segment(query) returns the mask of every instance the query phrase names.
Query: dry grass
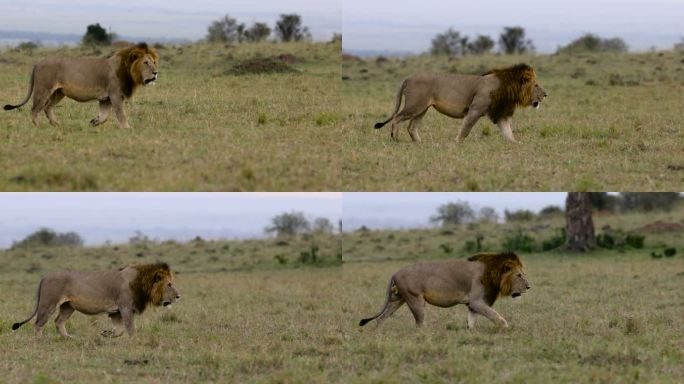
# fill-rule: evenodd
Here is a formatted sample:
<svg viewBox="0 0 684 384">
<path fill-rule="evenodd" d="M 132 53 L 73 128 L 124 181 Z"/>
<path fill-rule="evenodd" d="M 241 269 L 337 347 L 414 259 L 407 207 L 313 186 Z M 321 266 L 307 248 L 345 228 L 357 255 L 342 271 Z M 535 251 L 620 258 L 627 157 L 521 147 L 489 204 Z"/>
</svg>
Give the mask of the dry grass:
<svg viewBox="0 0 684 384">
<path fill-rule="evenodd" d="M 126 107 L 132 129 L 120 129 L 113 118 L 102 126 L 90 127 L 88 121 L 97 114 L 97 104 L 64 100 L 55 111 L 62 125 L 54 128 L 41 115 L 41 126 L 37 128 L 30 123 L 30 106 L 20 110 L 0 113 L 2 166 L 0 172 L 0 190 L 78 191 L 82 190 L 153 191 L 338 190 L 341 186 L 337 144 L 342 132 L 336 123 L 340 120 L 339 44 L 264 44 L 233 47 L 198 45 L 160 49 L 160 78 L 156 86 L 142 89 Z M 95 52 L 79 49 L 38 50 L 34 55 L 10 51 L 0 52 L 0 98 L 3 104 L 24 98 L 31 66 L 40 58 L 50 56 L 104 55 L 108 52 Z M 298 73 L 245 75 L 235 76 L 229 72 L 240 61 L 289 54 L 297 59 L 290 64 Z"/>
<path fill-rule="evenodd" d="M 681 63 L 684 58 L 682 51 L 625 55 L 489 56 L 454 59 L 423 57 L 384 60 L 344 60 L 342 93 L 345 136 L 342 149 L 346 160 L 343 165 L 344 189 L 352 191 L 443 191 L 462 190 L 479 191 L 544 190 L 647 191 L 678 190 L 684 182 L 684 174 L 681 170 L 684 147 L 684 131 L 679 121 L 684 104 L 681 94 L 684 78 Z M 510 65 L 519 62 L 527 62 L 536 68 L 540 82 L 550 95 L 539 110 L 525 108 L 517 111 L 512 122 L 515 135 L 523 144 L 518 146 L 507 143 L 496 127 L 484 118 L 478 123 L 462 146 L 455 143 L 462 120 L 452 119 L 431 110 L 426 115 L 420 132 L 423 142 L 418 145 L 411 143 L 404 123 L 400 130 L 400 143 L 390 142 L 388 127 L 374 131 L 374 122 L 385 120 L 393 110 L 396 92 L 402 79 L 411 73 L 422 71 L 480 74 L 490 68 Z"/>
</svg>

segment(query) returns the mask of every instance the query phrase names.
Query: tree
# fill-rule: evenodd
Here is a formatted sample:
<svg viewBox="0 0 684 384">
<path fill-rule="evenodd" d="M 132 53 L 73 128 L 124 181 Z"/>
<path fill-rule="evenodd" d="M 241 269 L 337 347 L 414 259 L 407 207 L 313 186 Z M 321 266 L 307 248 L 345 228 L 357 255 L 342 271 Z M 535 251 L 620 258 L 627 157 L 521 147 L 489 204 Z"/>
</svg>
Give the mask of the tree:
<svg viewBox="0 0 684 384">
<path fill-rule="evenodd" d="M 465 54 L 468 38 L 465 36 L 461 37 L 459 32 L 450 28 L 443 33 L 436 35 L 432 40 L 432 44 L 430 52 L 433 55 L 460 56 Z"/>
<path fill-rule="evenodd" d="M 238 43 L 244 41 L 245 28 L 245 24 L 238 23 L 236 19 L 229 16 L 230 15 L 226 15 L 222 18 L 214 21 L 208 28 L 208 32 L 206 38 L 208 42 L 215 43 Z"/>
<path fill-rule="evenodd" d="M 614 195 L 610 195 L 606 192 L 592 192 L 590 194 L 592 207 L 598 211 L 606 211 L 615 212 L 617 207 L 619 203 L 620 198 Z"/>
<path fill-rule="evenodd" d="M 277 236 L 291 236 L 308 231 L 310 227 L 310 224 L 302 212 L 292 212 L 290 213 L 284 213 L 274 217 L 271 219 L 272 225 L 265 228 L 265 233 L 276 233 Z"/>
<path fill-rule="evenodd" d="M 280 19 L 276 22 L 275 31 L 276 34 L 279 39 L 284 42 L 297 41 L 310 40 L 311 36 L 308 27 L 303 26 L 301 16 L 297 14 L 281 14 Z"/>
<path fill-rule="evenodd" d="M 673 49 L 676 51 L 684 51 L 684 37 L 682 37 L 681 39 L 680 37 L 680 42 L 674 44 Z"/>
<path fill-rule="evenodd" d="M 534 47 L 532 41 L 529 39 L 525 40 L 525 31 L 522 27 L 516 26 L 514 27 L 504 27 L 504 30 L 499 39 L 499 45 L 502 52 L 506 54 L 510 54 L 534 52 Z"/>
<path fill-rule="evenodd" d="M 474 220 L 475 216 L 474 211 L 467 202 L 459 201 L 455 203 L 448 203 L 440 206 L 436 215 L 430 218 L 430 222 L 441 222 L 441 226 L 457 225 Z"/>
<path fill-rule="evenodd" d="M 539 215 L 542 216 L 550 216 L 559 215 L 564 213 L 562 208 L 558 206 L 554 205 L 548 205 L 540 210 Z"/>
<path fill-rule="evenodd" d="M 681 194 L 677 192 L 652 192 L 648 193 L 624 192 L 620 193 L 621 199 L 619 204 L 622 211 L 638 210 L 647 211 L 659 210 L 668 211 L 672 209 L 673 205 L 682 200 Z"/>
<path fill-rule="evenodd" d="M 468 53 L 475 55 L 480 55 L 489 53 L 493 49 L 494 45 L 494 41 L 488 36 L 482 35 L 478 35 L 476 39 L 472 41 L 467 44 L 467 49 Z"/>
<path fill-rule="evenodd" d="M 244 31 L 244 36 L 245 40 L 249 42 L 259 42 L 264 40 L 268 38 L 271 33 L 271 28 L 265 23 L 255 22 L 251 27 Z"/>
<path fill-rule="evenodd" d="M 334 231 L 334 227 L 330 220 L 324 217 L 319 217 L 314 220 L 312 227 L 312 231 L 316 233 L 329 234 L 333 232 Z"/>
<path fill-rule="evenodd" d="M 596 241 L 592 215 L 591 193 L 582 192 L 569 192 L 566 199 L 566 246 L 568 250 L 574 251 L 585 252 L 593 249 L 596 245 Z"/>
<path fill-rule="evenodd" d="M 108 33 L 99 23 L 87 25 L 87 29 L 82 39 L 82 45 L 111 45 L 112 41 L 116 38 L 116 34 L 112 33 Z"/>
<path fill-rule="evenodd" d="M 478 216 L 480 221 L 492 222 L 495 223 L 499 220 L 499 216 L 495 209 L 491 207 L 482 207 L 479 212 Z"/>
<path fill-rule="evenodd" d="M 557 52 L 560 53 L 589 52 L 625 52 L 628 50 L 627 45 L 622 39 L 615 37 L 616 38 L 603 39 L 594 34 L 588 33 L 576 39 L 567 45 L 558 49 Z"/>
</svg>

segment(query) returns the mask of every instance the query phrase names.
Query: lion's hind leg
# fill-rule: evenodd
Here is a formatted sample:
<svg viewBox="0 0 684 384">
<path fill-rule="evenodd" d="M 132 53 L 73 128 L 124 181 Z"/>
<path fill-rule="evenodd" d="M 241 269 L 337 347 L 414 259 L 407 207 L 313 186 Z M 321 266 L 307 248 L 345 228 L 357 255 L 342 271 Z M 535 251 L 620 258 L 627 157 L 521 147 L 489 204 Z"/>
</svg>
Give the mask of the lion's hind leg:
<svg viewBox="0 0 684 384">
<path fill-rule="evenodd" d="M 393 315 L 396 310 L 400 308 L 405 302 L 402 298 L 395 298 L 393 297 L 385 311 L 377 318 L 376 322 L 377 328 L 388 318 Z"/>
<path fill-rule="evenodd" d="M 57 303 L 54 301 L 41 298 L 41 302 L 39 304 L 36 315 L 36 323 L 35 321 L 36 332 L 39 337 L 43 332 L 43 328 L 49 319 L 49 318 L 56 309 Z"/>
<path fill-rule="evenodd" d="M 55 320 L 56 326 L 58 331 L 63 337 L 68 338 L 72 337 L 68 333 L 65 327 L 65 324 L 68 319 L 73 313 L 75 309 L 68 303 L 70 302 L 65 302 L 60 305 L 60 309 L 59 314 Z"/>
<path fill-rule="evenodd" d="M 54 113 L 54 108 L 65 96 L 61 89 L 58 89 L 50 96 L 44 110 L 47 117 L 51 125 L 58 126 L 59 124 Z"/>
<path fill-rule="evenodd" d="M 416 116 L 411 119 L 407 128 L 409 134 L 413 142 L 422 142 L 418 133 L 418 129 L 421 125 L 423 118 L 429 108 L 426 108 L 423 112 Z"/>
<path fill-rule="evenodd" d="M 51 91 L 35 89 L 33 96 L 33 104 L 31 114 L 31 119 L 33 123 L 37 128 L 38 125 L 38 118 L 41 111 L 45 110 L 50 102 L 51 96 Z"/>
</svg>

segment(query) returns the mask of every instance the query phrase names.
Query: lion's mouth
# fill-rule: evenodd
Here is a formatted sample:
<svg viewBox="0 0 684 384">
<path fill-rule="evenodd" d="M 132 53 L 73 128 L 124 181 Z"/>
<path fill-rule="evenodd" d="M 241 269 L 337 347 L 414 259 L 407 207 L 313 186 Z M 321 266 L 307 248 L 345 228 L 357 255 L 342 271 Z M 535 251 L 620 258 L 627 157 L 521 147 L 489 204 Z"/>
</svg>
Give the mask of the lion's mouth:
<svg viewBox="0 0 684 384">
<path fill-rule="evenodd" d="M 156 74 L 154 77 L 143 80 L 145 85 L 154 84 L 154 83 L 157 79 L 157 78 Z"/>
<path fill-rule="evenodd" d="M 512 298 L 516 298 L 521 296 L 521 293 L 517 292 L 515 292 L 511 294 Z"/>
<path fill-rule="evenodd" d="M 534 101 L 532 104 L 532 105 L 535 109 L 538 108 L 539 108 L 540 104 L 540 102 L 538 101 Z"/>
<path fill-rule="evenodd" d="M 172 303 L 170 301 L 166 301 L 161 304 L 165 307 L 171 307 Z"/>
</svg>

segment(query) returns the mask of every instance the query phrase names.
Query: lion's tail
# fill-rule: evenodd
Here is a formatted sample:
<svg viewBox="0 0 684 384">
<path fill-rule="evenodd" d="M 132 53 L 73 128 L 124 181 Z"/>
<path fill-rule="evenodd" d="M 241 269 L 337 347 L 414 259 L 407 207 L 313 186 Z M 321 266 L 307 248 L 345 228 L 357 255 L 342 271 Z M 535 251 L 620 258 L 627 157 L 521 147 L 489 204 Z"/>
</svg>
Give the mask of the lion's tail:
<svg viewBox="0 0 684 384">
<path fill-rule="evenodd" d="M 29 85 L 28 93 L 25 99 L 20 103 L 16 105 L 12 105 L 8 104 L 4 106 L 4 110 L 10 110 L 18 108 L 22 106 L 27 103 L 30 99 L 32 95 L 34 86 L 34 81 L 36 69 L 36 66 L 34 66 L 31 75 Z"/>
<path fill-rule="evenodd" d="M 395 282 L 394 281 L 394 276 L 392 276 L 389 281 L 387 289 L 386 298 L 386 300 L 382 309 L 375 315 L 369 318 L 362 319 L 359 323 L 359 326 L 363 326 L 369 322 L 381 316 L 388 308 L 389 307 L 392 293 L 392 288 Z"/>
<path fill-rule="evenodd" d="M 389 122 L 395 117 L 399 110 L 400 109 L 402 97 L 408 81 L 407 80 L 409 79 L 404 79 L 398 91 L 396 96 L 396 100 L 395 109 L 392 115 L 386 120 L 382 122 L 379 122 L 375 124 L 374 128 L 377 129 L 381 128 Z"/>
<path fill-rule="evenodd" d="M 40 280 L 36 294 L 36 302 L 34 310 L 32 314 L 25 320 L 21 322 L 14 323 L 12 326 L 12 331 L 16 331 L 19 328 L 24 324 L 28 322 L 36 315 L 38 308 L 40 300 L 40 294 L 43 281 L 43 279 Z"/>
</svg>

